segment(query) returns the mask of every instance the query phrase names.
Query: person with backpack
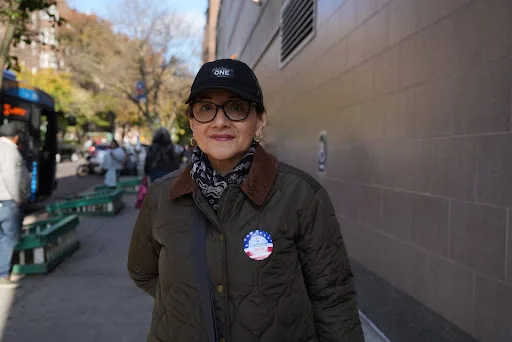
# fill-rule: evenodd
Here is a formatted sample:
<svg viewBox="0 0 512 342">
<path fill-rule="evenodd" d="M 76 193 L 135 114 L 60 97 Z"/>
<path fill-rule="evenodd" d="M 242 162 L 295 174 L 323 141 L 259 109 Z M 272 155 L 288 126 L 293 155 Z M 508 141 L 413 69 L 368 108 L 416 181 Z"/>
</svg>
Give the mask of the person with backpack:
<svg viewBox="0 0 512 342">
<path fill-rule="evenodd" d="M 178 169 L 180 165 L 180 161 L 175 152 L 170 133 L 167 129 L 162 127 L 157 130 L 154 135 L 151 146 L 148 149 L 144 167 L 145 176 L 149 177 L 151 182 L 168 174 L 169 173 Z"/>
</svg>

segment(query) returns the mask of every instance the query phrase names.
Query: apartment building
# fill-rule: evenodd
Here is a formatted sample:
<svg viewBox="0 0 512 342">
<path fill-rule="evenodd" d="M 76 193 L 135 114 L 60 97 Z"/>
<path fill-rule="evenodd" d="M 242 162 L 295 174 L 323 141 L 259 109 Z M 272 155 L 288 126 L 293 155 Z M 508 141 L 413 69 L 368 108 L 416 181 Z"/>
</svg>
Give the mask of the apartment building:
<svg viewBox="0 0 512 342">
<path fill-rule="evenodd" d="M 206 21 L 204 30 L 203 41 L 203 48 L 202 61 L 206 62 L 210 60 L 214 60 L 216 56 L 216 52 L 217 22 L 220 6 L 221 0 L 209 0 L 208 7 L 206 13 Z"/>
<path fill-rule="evenodd" d="M 512 1 L 499 0 L 221 0 L 218 14 L 207 21 L 216 23 L 215 34 L 207 37 L 214 46 L 215 58 L 237 58 L 252 66 L 261 82 L 270 123 L 266 131 L 268 148 L 282 160 L 309 172 L 327 188 L 334 203 L 356 277 L 360 309 L 394 342 L 457 341 L 512 342 L 512 145 L 511 118 L 512 80 Z M 319 163 L 320 146 L 326 147 L 326 159 Z"/>
<path fill-rule="evenodd" d="M 58 18 L 64 15 L 70 11 L 65 0 L 57 2 L 57 6 L 52 6 L 48 11 L 40 11 L 31 13 L 30 22 L 30 30 L 35 33 L 34 41 L 30 44 L 22 42 L 15 47 L 11 47 L 11 54 L 18 57 L 18 61 L 20 66 L 35 73 L 41 69 L 61 69 L 64 65 L 58 48 L 57 33 L 58 27 L 53 24 L 49 14 L 55 15 Z M 2 29 L 0 26 L 0 34 L 2 34 Z"/>
</svg>

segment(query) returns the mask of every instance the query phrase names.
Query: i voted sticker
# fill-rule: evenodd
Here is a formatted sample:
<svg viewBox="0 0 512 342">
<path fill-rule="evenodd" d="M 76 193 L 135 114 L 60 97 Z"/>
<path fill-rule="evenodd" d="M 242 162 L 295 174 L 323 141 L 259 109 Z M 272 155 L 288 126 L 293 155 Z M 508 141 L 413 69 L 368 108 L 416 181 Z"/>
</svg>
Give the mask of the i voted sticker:
<svg viewBox="0 0 512 342">
<path fill-rule="evenodd" d="M 254 260 L 263 260 L 267 258 L 272 254 L 273 248 L 273 242 L 272 238 L 270 234 L 262 230 L 256 230 L 251 232 L 245 237 L 244 242 L 244 251 L 248 257 Z"/>
</svg>

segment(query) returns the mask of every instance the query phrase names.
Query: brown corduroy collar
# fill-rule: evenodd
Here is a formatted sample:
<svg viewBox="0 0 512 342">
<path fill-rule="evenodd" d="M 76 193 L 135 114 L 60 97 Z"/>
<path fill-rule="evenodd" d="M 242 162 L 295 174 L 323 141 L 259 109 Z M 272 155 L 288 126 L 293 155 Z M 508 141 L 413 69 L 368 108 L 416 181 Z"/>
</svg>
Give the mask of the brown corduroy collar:
<svg viewBox="0 0 512 342">
<path fill-rule="evenodd" d="M 267 153 L 264 148 L 258 145 L 254 157 L 247 179 L 242 184 L 241 188 L 250 199 L 256 204 L 260 206 L 263 204 L 277 175 L 277 171 L 278 163 L 276 158 L 272 155 Z M 169 198 L 174 200 L 186 194 L 192 193 L 198 188 L 196 183 L 190 174 L 191 166 L 189 165 L 178 174 L 178 175 L 170 187 Z"/>
</svg>

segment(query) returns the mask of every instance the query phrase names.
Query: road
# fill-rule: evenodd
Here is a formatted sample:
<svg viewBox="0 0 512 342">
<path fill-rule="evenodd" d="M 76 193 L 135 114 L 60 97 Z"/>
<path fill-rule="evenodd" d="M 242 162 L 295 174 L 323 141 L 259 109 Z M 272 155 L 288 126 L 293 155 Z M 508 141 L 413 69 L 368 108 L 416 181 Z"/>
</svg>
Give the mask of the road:
<svg viewBox="0 0 512 342">
<path fill-rule="evenodd" d="M 27 210 L 28 213 L 34 213 L 43 210 L 45 205 L 63 199 L 72 194 L 82 192 L 102 183 L 103 181 L 103 177 L 98 175 L 91 175 L 84 177 L 76 177 L 76 168 L 85 161 L 71 162 L 66 161 L 57 165 L 57 175 L 58 185 L 56 190 L 51 197 L 35 205 L 31 205 Z"/>
<path fill-rule="evenodd" d="M 103 182 L 103 177 L 98 175 L 91 175 L 84 177 L 76 177 L 76 168 L 85 161 L 80 161 L 78 162 L 63 162 L 57 165 L 57 173 L 58 185 L 57 189 L 49 200 L 51 201 L 60 199 L 74 193 L 86 190 L 93 186 Z"/>
</svg>

